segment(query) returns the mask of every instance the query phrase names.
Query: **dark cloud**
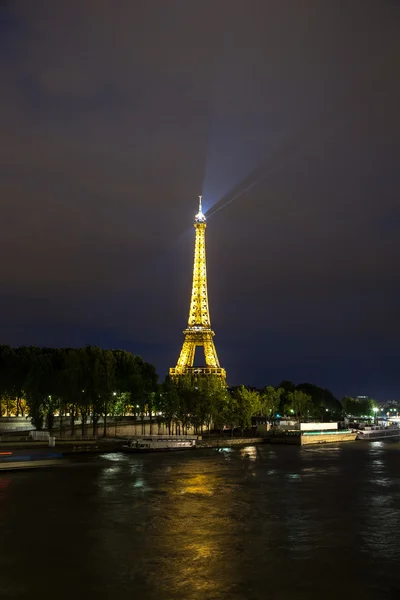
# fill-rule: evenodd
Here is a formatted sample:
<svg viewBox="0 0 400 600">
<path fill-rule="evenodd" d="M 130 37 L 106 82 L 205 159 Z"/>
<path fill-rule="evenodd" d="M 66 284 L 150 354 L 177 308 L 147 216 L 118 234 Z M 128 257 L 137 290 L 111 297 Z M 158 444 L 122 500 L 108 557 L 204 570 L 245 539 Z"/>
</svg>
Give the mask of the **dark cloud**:
<svg viewBox="0 0 400 600">
<path fill-rule="evenodd" d="M 208 245 L 211 312 L 219 355 L 232 383 L 277 383 L 280 379 L 309 380 L 331 387 L 337 393 L 367 393 L 381 397 L 398 395 L 399 286 L 396 275 L 400 252 L 399 235 L 400 147 L 399 8 L 396 2 L 366 0 L 349 2 L 243 1 L 164 2 L 87 0 L 59 3 L 49 0 L 31 3 L 15 0 L 0 7 L 0 188 L 2 232 L 0 238 L 1 331 L 3 343 L 122 345 L 156 363 L 160 374 L 176 361 L 189 303 L 193 235 L 191 224 L 197 194 L 203 191 L 209 212 Z M 232 201 L 232 190 L 250 175 L 242 194 Z"/>
</svg>

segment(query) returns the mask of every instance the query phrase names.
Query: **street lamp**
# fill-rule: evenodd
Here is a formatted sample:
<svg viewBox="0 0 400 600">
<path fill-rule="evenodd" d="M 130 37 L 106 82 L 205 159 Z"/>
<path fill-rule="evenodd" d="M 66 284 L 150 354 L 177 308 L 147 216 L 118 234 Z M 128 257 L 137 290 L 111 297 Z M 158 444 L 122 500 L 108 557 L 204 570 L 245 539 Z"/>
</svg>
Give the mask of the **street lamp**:
<svg viewBox="0 0 400 600">
<path fill-rule="evenodd" d="M 115 406 L 113 407 L 114 415 L 114 436 L 117 437 L 117 415 L 115 411 Z M 114 398 L 117 394 L 114 390 L 113 394 Z"/>
</svg>

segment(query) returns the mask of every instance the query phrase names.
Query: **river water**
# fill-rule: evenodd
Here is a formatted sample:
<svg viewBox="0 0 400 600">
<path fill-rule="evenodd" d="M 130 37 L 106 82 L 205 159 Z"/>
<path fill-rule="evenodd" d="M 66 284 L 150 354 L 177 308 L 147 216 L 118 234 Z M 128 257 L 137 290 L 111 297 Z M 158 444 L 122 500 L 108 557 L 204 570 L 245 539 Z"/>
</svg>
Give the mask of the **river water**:
<svg viewBox="0 0 400 600">
<path fill-rule="evenodd" d="M 334 446 L 306 447 L 255 445 L 240 448 L 153 455 L 109 455 L 75 460 L 74 465 L 34 471 L 0 473 L 0 598 L 36 599 L 195 600 L 265 600 L 400 599 L 400 444 L 387 442 L 356 442 Z"/>
</svg>

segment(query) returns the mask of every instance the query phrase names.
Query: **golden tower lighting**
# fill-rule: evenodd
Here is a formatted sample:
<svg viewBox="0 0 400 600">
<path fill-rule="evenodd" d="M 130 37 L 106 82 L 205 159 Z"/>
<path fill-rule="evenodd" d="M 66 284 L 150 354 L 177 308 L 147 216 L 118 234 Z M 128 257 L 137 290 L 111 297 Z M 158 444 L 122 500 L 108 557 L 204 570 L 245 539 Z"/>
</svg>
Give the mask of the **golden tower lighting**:
<svg viewBox="0 0 400 600">
<path fill-rule="evenodd" d="M 206 256 L 205 241 L 206 218 L 202 211 L 202 199 L 200 195 L 199 210 L 194 221 L 195 233 L 195 245 L 192 289 L 188 323 L 188 327 L 183 332 L 185 336 L 181 352 L 176 367 L 169 370 L 170 376 L 175 376 L 189 374 L 217 375 L 225 379 L 226 375 L 225 369 L 221 368 L 219 362 L 213 340 L 214 334 L 211 328 L 209 312 L 207 288 Z M 201 367 L 194 367 L 195 350 L 199 346 L 204 348 L 205 366 Z"/>
</svg>

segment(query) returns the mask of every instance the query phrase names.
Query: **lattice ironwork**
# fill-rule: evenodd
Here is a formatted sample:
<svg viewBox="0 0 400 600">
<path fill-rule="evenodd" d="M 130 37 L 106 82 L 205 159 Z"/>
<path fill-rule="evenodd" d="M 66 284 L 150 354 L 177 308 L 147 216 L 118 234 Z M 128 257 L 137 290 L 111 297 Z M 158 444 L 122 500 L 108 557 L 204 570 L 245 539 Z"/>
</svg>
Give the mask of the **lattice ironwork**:
<svg viewBox="0 0 400 600">
<path fill-rule="evenodd" d="M 199 211 L 195 218 L 195 242 L 193 276 L 193 281 L 187 329 L 184 330 L 185 339 L 175 368 L 170 369 L 170 376 L 182 375 L 190 373 L 203 374 L 207 375 L 212 374 L 226 378 L 225 370 L 220 365 L 213 340 L 214 334 L 211 328 L 208 300 L 207 285 L 206 252 L 205 240 L 206 218 L 202 211 L 201 198 L 200 196 Z M 204 348 L 205 367 L 194 367 L 195 350 L 199 346 Z"/>
</svg>

